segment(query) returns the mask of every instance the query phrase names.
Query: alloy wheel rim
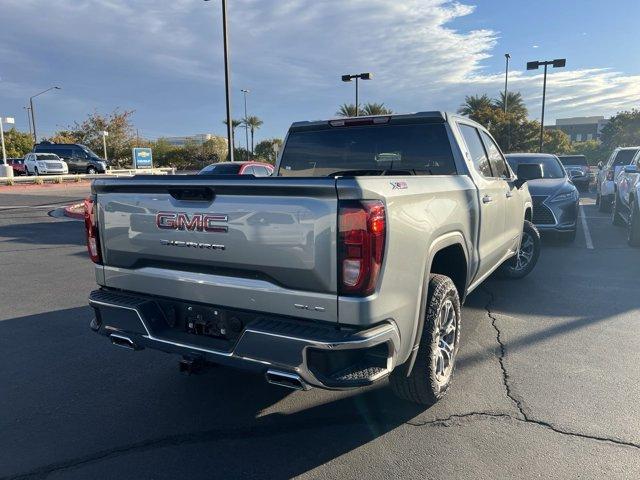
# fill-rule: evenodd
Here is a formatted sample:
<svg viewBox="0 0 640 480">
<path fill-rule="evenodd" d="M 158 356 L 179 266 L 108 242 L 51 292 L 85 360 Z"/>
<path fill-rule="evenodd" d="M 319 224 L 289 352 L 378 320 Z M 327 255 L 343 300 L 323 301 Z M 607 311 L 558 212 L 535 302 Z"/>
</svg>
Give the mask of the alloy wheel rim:
<svg viewBox="0 0 640 480">
<path fill-rule="evenodd" d="M 529 264 L 533 256 L 535 247 L 533 239 L 531 235 L 527 232 L 523 232 L 521 243 L 516 255 L 516 262 L 513 270 L 519 271 L 524 270 Z"/>
<path fill-rule="evenodd" d="M 455 359 L 455 350 L 457 338 L 458 322 L 456 310 L 451 299 L 446 299 L 441 308 L 438 317 L 437 334 L 435 340 L 436 347 L 433 361 L 433 365 L 436 379 L 439 384 L 443 384 L 447 382 L 452 372 Z"/>
</svg>

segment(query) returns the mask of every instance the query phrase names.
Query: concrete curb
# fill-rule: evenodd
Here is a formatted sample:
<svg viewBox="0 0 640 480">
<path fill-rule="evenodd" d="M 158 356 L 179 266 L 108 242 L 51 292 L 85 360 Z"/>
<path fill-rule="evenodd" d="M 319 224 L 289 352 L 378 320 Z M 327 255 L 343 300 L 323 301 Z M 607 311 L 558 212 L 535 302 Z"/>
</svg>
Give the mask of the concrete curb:
<svg viewBox="0 0 640 480">
<path fill-rule="evenodd" d="M 80 220 L 84 220 L 84 213 L 77 212 L 72 210 L 82 207 L 83 207 L 83 203 L 79 203 L 77 204 L 71 205 L 64 207 L 64 215 L 67 217 L 76 219 Z"/>
</svg>

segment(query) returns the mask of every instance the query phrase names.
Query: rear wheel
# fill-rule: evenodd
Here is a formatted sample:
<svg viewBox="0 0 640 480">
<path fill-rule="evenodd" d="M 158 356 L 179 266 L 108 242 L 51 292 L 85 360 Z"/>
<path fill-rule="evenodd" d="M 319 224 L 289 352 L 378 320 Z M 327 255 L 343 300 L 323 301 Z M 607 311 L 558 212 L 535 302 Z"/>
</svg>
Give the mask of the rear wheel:
<svg viewBox="0 0 640 480">
<path fill-rule="evenodd" d="M 399 368 L 393 371 L 390 377 L 390 384 L 395 394 L 401 398 L 416 403 L 424 405 L 432 405 L 444 396 L 451 383 L 459 344 L 461 319 L 460 302 L 458 292 L 451 278 L 441 275 L 435 274 L 430 276 L 426 309 L 423 328 L 416 359 L 411 372 L 408 377 L 404 368 Z"/>
<path fill-rule="evenodd" d="M 529 221 L 525 219 L 524 223 L 522 236 L 519 248 L 515 256 L 511 258 L 501 265 L 500 272 L 504 277 L 515 279 L 519 279 L 524 277 L 530 273 L 536 265 L 540 251 L 540 235 L 536 227 Z"/>
<path fill-rule="evenodd" d="M 87 168 L 87 174 L 91 174 L 92 175 L 97 173 L 97 171 L 95 167 L 91 166 Z"/>
<path fill-rule="evenodd" d="M 639 207 L 635 201 L 631 201 L 629 205 L 630 212 L 629 217 L 629 221 L 627 225 L 628 241 L 629 245 L 635 247 L 640 247 L 640 216 Z"/>
<path fill-rule="evenodd" d="M 611 220 L 613 225 L 618 226 L 624 226 L 624 223 L 625 224 L 620 215 L 619 202 L 618 195 L 614 193 L 614 198 L 612 208 L 611 207 L 612 215 Z"/>
</svg>

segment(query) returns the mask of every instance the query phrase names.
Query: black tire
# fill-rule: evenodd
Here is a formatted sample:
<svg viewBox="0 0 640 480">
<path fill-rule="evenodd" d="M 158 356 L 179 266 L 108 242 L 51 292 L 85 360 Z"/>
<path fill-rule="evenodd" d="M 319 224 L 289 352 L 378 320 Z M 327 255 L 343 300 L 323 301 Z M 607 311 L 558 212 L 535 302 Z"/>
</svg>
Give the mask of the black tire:
<svg viewBox="0 0 640 480">
<path fill-rule="evenodd" d="M 523 233 L 520 246 L 516 255 L 503 263 L 499 269 L 499 272 L 503 277 L 513 279 L 519 279 L 523 278 L 531 272 L 535 266 L 538 260 L 541 246 L 540 235 L 536 227 L 529 221 L 525 219 L 523 227 Z"/>
<path fill-rule="evenodd" d="M 611 219 L 613 225 L 618 226 L 623 226 L 626 224 L 623 220 L 620 215 L 618 195 L 617 196 L 617 192 L 614 196 L 613 204 L 611 210 L 612 214 Z"/>
<path fill-rule="evenodd" d="M 401 398 L 419 404 L 428 406 L 434 404 L 445 395 L 452 381 L 460 338 L 461 312 L 458 291 L 450 278 L 443 275 L 435 274 L 430 276 L 424 322 L 417 355 L 411 373 L 407 376 L 405 368 L 398 368 L 391 373 L 390 384 L 395 394 Z M 445 368 L 445 357 L 444 352 L 450 352 L 449 362 Z M 443 318 L 447 314 L 446 324 L 442 326 Z M 449 321 L 453 322 L 453 330 L 450 330 Z M 445 329 L 450 332 L 443 336 Z M 453 343 L 452 348 L 446 339 Z M 444 343 L 448 348 L 442 347 Z"/>
<path fill-rule="evenodd" d="M 599 211 L 605 213 L 609 213 L 611 210 L 611 196 L 600 196 L 600 201 L 598 207 L 599 207 Z"/>
<path fill-rule="evenodd" d="M 633 247 L 640 247 L 640 215 L 639 206 L 632 200 L 629 205 L 629 221 L 627 225 L 628 231 L 628 244 Z"/>
<path fill-rule="evenodd" d="M 595 205 L 598 206 L 599 206 L 600 202 L 600 194 L 596 194 Z"/>
<path fill-rule="evenodd" d="M 91 166 L 87 168 L 87 174 L 92 174 L 90 175 L 97 174 L 97 169 L 94 167 Z"/>
<path fill-rule="evenodd" d="M 40 175 L 39 174 L 37 167 L 34 167 L 34 175 L 36 176 Z"/>
</svg>

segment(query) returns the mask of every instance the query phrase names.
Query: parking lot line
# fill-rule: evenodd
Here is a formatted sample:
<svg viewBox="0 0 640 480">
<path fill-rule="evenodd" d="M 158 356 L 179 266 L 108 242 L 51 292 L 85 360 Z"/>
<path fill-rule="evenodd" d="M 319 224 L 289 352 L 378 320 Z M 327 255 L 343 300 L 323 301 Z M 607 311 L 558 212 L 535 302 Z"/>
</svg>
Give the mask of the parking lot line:
<svg viewBox="0 0 640 480">
<path fill-rule="evenodd" d="M 581 204 L 579 207 L 579 214 L 585 237 L 587 249 L 594 249 L 593 243 L 588 225 L 584 212 L 583 206 Z"/>
</svg>

